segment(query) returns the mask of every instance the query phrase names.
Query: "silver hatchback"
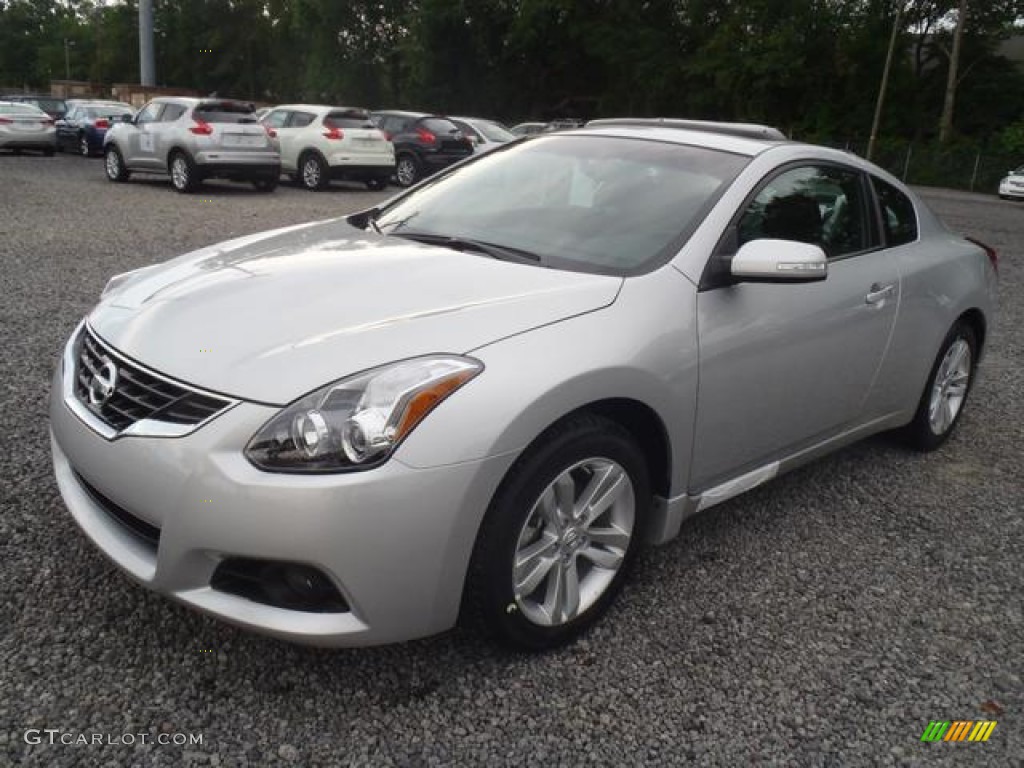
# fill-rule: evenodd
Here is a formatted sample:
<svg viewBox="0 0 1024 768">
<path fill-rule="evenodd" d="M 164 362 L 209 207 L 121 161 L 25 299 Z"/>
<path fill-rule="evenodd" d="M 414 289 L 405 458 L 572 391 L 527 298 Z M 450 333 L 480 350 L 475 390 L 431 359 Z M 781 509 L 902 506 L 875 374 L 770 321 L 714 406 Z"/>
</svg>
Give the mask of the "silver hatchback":
<svg viewBox="0 0 1024 768">
<path fill-rule="evenodd" d="M 126 117 L 107 131 L 104 140 L 105 171 L 110 181 L 123 182 L 133 173 L 169 174 L 174 189 L 182 193 L 194 192 L 205 179 L 216 178 L 252 182 L 259 191 L 269 192 L 276 188 L 280 174 L 280 153 L 276 133 L 258 123 L 253 105 L 231 100 L 169 97 L 151 100 L 133 117 Z"/>
</svg>

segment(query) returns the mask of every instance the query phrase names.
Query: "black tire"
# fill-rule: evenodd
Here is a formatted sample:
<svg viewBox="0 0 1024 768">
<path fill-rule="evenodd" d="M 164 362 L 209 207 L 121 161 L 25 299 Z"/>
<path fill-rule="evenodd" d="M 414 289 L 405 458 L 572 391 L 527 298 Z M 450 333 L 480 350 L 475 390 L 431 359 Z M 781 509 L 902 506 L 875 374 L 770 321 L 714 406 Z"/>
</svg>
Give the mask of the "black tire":
<svg viewBox="0 0 1024 768">
<path fill-rule="evenodd" d="M 415 184 L 420 178 L 421 172 L 419 163 L 413 155 L 407 153 L 398 156 L 396 163 L 395 175 L 397 182 L 400 187 L 407 188 Z"/>
<path fill-rule="evenodd" d="M 477 538 L 465 586 L 462 613 L 463 623 L 478 627 L 504 645 L 522 650 L 539 651 L 563 645 L 574 639 L 607 611 L 622 585 L 643 540 L 652 500 L 649 476 L 643 453 L 632 435 L 616 423 L 594 415 L 573 416 L 548 430 L 517 460 L 501 484 L 485 516 Z M 544 540 L 552 542 L 550 520 L 539 513 L 541 497 L 551 491 L 556 478 L 571 477 L 574 495 L 598 476 L 587 462 L 605 462 L 629 480 L 621 494 L 614 496 L 618 501 L 596 517 L 595 525 L 607 515 L 622 514 L 632 501 L 632 521 L 626 549 L 606 549 L 618 560 L 617 570 L 597 567 L 586 555 L 591 548 L 590 535 L 598 532 L 587 523 L 581 539 L 566 524 L 546 560 L 555 563 L 542 569 L 545 574 L 527 593 L 517 596 L 514 583 L 514 564 L 517 553 Z M 569 563 L 580 585 L 596 585 L 585 606 L 578 597 L 577 612 L 546 624 L 538 614 L 540 592 L 551 598 L 550 577 Z M 603 531 L 612 531 L 612 517 L 605 524 Z"/>
<path fill-rule="evenodd" d="M 123 157 L 116 145 L 112 144 L 106 147 L 104 154 L 104 167 L 108 180 L 115 182 L 124 182 L 129 178 L 130 174 L 126 168 L 124 162 Z"/>
<path fill-rule="evenodd" d="M 47 157 L 53 157 L 55 153 L 55 148 L 49 148 L 51 149 L 46 149 L 42 150 L 42 154 Z"/>
<path fill-rule="evenodd" d="M 171 153 L 168 159 L 168 170 L 171 176 L 172 187 L 178 192 L 182 194 L 192 193 L 198 188 L 200 181 L 194 162 L 185 152 L 178 150 Z"/>
<path fill-rule="evenodd" d="M 330 182 L 327 164 L 317 152 L 309 151 L 300 156 L 297 175 L 300 183 L 306 190 L 317 191 L 325 189 Z"/>
<path fill-rule="evenodd" d="M 279 182 L 278 178 L 265 178 L 263 179 L 255 179 L 252 183 L 256 190 L 262 193 L 270 193 L 276 190 Z"/>
<path fill-rule="evenodd" d="M 387 178 L 375 178 L 366 181 L 365 183 L 368 189 L 372 191 L 379 191 L 385 189 L 387 185 Z"/>
<path fill-rule="evenodd" d="M 84 133 L 79 136 L 78 145 L 78 153 L 83 157 L 90 158 L 93 154 L 93 152 L 87 137 Z"/>
<path fill-rule="evenodd" d="M 977 359 L 978 343 L 974 329 L 966 322 L 960 321 L 949 331 L 940 348 L 932 367 L 913 420 L 902 431 L 902 438 L 909 447 L 922 452 L 934 451 L 945 443 L 953 433 L 965 408 L 973 385 Z M 940 408 L 945 408 L 949 398 L 950 388 L 937 393 L 936 387 L 941 378 L 952 384 L 949 371 L 944 370 L 947 357 L 953 355 L 951 351 L 955 347 L 962 350 L 961 342 L 965 344 L 969 353 L 967 364 L 967 377 L 962 396 L 951 419 L 942 419 L 933 417 L 933 395 L 938 397 Z"/>
</svg>

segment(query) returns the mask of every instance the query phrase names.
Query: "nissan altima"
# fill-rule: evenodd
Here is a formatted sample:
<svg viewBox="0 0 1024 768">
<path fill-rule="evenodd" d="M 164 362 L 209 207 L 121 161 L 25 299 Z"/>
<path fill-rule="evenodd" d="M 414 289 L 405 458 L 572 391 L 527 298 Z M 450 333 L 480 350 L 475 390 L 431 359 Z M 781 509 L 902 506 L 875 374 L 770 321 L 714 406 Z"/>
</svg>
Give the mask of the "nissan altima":
<svg viewBox="0 0 1024 768">
<path fill-rule="evenodd" d="M 568 642 L 603 614 L 618 593 L 641 546 L 676 538 L 685 519 L 869 433 L 893 431 L 910 447 L 930 452 L 950 438 L 963 412 L 995 317 L 996 253 L 945 228 L 912 191 L 886 172 L 849 153 L 798 143 L 760 126 L 622 119 L 511 144 L 447 170 L 369 211 L 236 239 L 114 277 L 68 341 L 53 380 L 50 415 L 55 476 L 70 513 L 97 548 L 142 585 L 234 624 L 285 639 L 333 647 L 389 643 L 438 633 L 464 620 L 512 646 L 539 650 Z"/>
</svg>

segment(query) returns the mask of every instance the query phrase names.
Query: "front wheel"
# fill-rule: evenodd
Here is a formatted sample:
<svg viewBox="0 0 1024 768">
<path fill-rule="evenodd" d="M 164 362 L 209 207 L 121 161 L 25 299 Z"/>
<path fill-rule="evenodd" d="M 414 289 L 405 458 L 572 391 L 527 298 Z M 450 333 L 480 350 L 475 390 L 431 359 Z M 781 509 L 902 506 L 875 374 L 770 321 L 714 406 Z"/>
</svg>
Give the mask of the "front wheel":
<svg viewBox="0 0 1024 768">
<path fill-rule="evenodd" d="M 973 328 L 961 321 L 951 329 L 944 340 L 933 366 L 913 420 L 904 430 L 904 438 L 911 447 L 926 452 L 939 448 L 951 435 L 962 414 L 973 380 L 977 355 L 977 338 Z"/>
<path fill-rule="evenodd" d="M 570 418 L 541 437 L 513 466 L 488 509 L 475 547 L 465 592 L 464 618 L 478 623 L 501 643 L 526 650 L 541 650 L 568 643 L 604 614 L 617 594 L 642 540 L 652 498 L 648 471 L 642 452 L 631 434 L 614 422 L 596 416 L 584 415 Z"/>
<path fill-rule="evenodd" d="M 106 148 L 104 155 L 104 164 L 106 175 L 110 181 L 118 182 L 122 182 L 128 179 L 130 174 L 125 167 L 122 155 L 115 145 L 111 145 Z"/>
</svg>

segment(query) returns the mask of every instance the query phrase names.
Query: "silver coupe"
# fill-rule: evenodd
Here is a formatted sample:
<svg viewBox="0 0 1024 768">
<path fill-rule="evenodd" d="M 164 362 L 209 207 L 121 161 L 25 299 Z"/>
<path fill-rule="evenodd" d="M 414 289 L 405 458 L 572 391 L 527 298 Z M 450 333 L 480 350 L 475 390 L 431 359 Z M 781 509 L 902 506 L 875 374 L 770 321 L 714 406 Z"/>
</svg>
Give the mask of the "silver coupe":
<svg viewBox="0 0 1024 768">
<path fill-rule="evenodd" d="M 852 154 L 790 141 L 759 126 L 622 119 L 513 143 L 457 165 L 367 212 L 236 239 L 114 277 L 67 343 L 54 377 L 50 410 L 53 463 L 70 514 L 97 548 L 142 585 L 234 624 L 285 639 L 335 647 L 387 643 L 438 633 L 465 619 L 506 644 L 538 650 L 570 641 L 609 608 L 642 544 L 671 541 L 685 519 L 854 440 L 890 429 L 916 450 L 934 450 L 950 437 L 963 410 L 995 317 L 996 254 L 948 229 L 896 178 Z"/>
</svg>

